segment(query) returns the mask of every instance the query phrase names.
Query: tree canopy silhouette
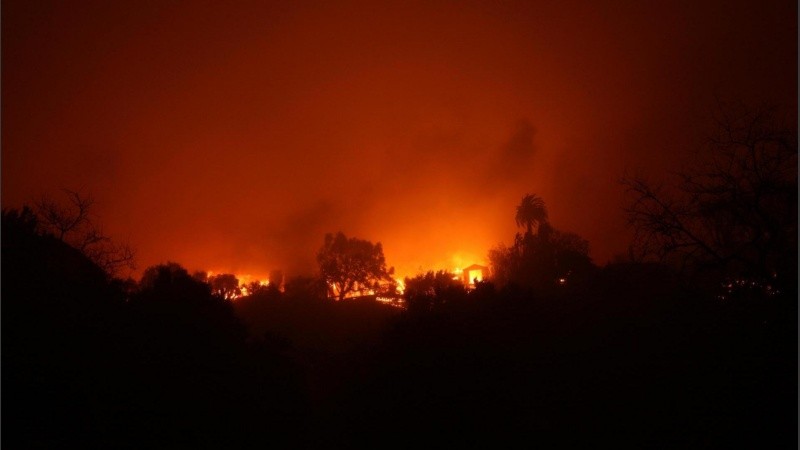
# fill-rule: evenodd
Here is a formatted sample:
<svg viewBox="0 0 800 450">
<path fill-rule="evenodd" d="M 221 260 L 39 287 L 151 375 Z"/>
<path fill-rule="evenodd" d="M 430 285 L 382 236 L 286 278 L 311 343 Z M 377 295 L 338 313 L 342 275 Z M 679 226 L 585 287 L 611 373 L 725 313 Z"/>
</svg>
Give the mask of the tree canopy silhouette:
<svg viewBox="0 0 800 450">
<path fill-rule="evenodd" d="M 317 254 L 317 261 L 319 265 L 321 276 L 328 286 L 329 294 L 342 300 L 350 293 L 379 288 L 381 282 L 392 282 L 393 267 L 387 269 L 381 243 L 373 243 L 367 240 L 346 237 L 341 231 L 335 234 L 326 234 L 323 246 Z"/>
<path fill-rule="evenodd" d="M 467 293 L 464 284 L 459 280 L 454 278 L 453 274 L 443 270 L 438 271 L 429 271 L 411 278 L 406 277 L 404 280 L 404 296 L 409 311 L 416 312 L 421 312 L 430 311 L 443 304 L 449 301 L 454 301 L 463 300 Z"/>
<path fill-rule="evenodd" d="M 243 337 L 244 328 L 234 316 L 231 302 L 220 295 L 214 294 L 210 285 L 190 275 L 186 269 L 174 262 L 149 267 L 144 272 L 139 285 L 139 290 L 131 299 L 130 303 L 133 308 L 144 314 L 168 318 L 172 323 L 166 332 L 171 335 L 180 335 L 181 342 L 186 338 L 201 336 L 202 339 L 213 338 L 221 338 L 227 340 L 238 340 Z M 181 332 L 179 327 L 186 327 Z"/>
<path fill-rule="evenodd" d="M 242 294 L 241 289 L 239 285 L 239 281 L 234 274 L 218 274 L 211 276 L 208 280 L 213 294 L 217 295 L 226 300 L 232 300 Z"/>
<path fill-rule="evenodd" d="M 526 194 L 516 210 L 515 221 L 518 226 L 526 229 L 524 234 L 516 233 L 514 244 L 510 247 L 501 244 L 489 251 L 489 257 L 495 282 L 501 286 L 512 283 L 520 286 L 547 290 L 558 284 L 565 284 L 571 279 L 579 278 L 592 267 L 588 242 L 577 234 L 556 230 L 548 221 L 544 200 L 534 194 Z M 532 225 L 538 225 L 534 234 Z"/>
</svg>

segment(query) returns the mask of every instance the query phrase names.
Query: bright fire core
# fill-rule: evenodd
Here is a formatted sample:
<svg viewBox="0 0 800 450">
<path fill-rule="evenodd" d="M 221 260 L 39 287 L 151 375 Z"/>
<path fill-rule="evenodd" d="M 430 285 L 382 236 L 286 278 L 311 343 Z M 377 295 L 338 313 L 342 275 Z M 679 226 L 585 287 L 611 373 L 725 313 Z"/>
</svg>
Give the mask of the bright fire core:
<svg viewBox="0 0 800 450">
<path fill-rule="evenodd" d="M 470 270 L 468 273 L 468 278 L 471 284 L 475 281 L 483 281 L 483 274 L 482 270 L 477 269 L 479 270 Z"/>
</svg>

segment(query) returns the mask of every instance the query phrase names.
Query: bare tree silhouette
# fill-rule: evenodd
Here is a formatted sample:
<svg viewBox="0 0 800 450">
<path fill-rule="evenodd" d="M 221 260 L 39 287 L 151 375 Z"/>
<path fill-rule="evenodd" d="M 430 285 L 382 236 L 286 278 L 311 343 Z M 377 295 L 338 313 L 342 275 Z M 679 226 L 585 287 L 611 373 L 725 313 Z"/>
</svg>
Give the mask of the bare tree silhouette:
<svg viewBox="0 0 800 450">
<path fill-rule="evenodd" d="M 625 212 L 636 234 L 631 253 L 640 259 L 652 258 L 674 264 L 683 270 L 695 273 L 709 271 L 759 284 L 772 291 L 776 283 L 783 284 L 778 278 L 795 276 L 797 241 L 797 133 L 777 118 L 774 109 L 724 106 L 720 112 L 715 133 L 709 140 L 707 151 L 698 155 L 698 160 L 692 167 L 677 174 L 677 182 L 671 186 L 658 186 L 641 178 L 624 178 L 622 182 L 632 199 Z"/>
<path fill-rule="evenodd" d="M 35 204 L 35 209 L 41 231 L 52 235 L 82 252 L 111 276 L 117 275 L 120 270 L 124 268 L 135 269 L 135 252 L 129 244 L 113 242 L 92 219 L 92 210 L 95 203 L 93 197 L 68 189 L 63 189 L 66 199 L 66 204 L 58 201 L 47 195 L 43 195 Z"/>
</svg>

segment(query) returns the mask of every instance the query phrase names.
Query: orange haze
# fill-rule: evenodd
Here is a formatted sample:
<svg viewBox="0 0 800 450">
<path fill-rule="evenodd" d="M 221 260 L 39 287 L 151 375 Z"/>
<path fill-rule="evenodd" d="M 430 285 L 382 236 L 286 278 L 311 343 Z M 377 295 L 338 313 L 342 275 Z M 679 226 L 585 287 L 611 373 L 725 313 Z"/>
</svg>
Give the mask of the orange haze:
<svg viewBox="0 0 800 450">
<path fill-rule="evenodd" d="M 601 264 L 625 249 L 629 239 L 621 209 L 623 193 L 617 180 L 626 172 L 655 175 L 675 167 L 705 132 L 716 98 L 775 103 L 797 109 L 797 5 L 795 1 L 600 2 L 279 2 L 45 1 L 13 0 L 2 4 L 2 206 L 16 206 L 64 186 L 94 195 L 97 214 L 107 233 L 136 247 L 139 269 L 172 259 L 192 270 L 230 271 L 264 279 L 272 268 L 289 275 L 311 271 L 325 232 L 343 231 L 348 235 L 383 242 L 387 261 L 401 277 L 425 269 L 450 269 L 484 262 L 489 247 L 514 238 L 514 207 L 526 192 L 544 197 L 554 226 L 587 237 L 594 261 Z"/>
</svg>

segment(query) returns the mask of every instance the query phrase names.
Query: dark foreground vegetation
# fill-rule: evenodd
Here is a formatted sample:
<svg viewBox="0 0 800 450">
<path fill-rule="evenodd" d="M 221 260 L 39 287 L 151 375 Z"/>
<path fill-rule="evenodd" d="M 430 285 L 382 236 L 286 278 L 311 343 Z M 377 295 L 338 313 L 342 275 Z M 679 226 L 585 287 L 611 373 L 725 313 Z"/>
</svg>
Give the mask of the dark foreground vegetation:
<svg viewBox="0 0 800 450">
<path fill-rule="evenodd" d="M 346 294 L 379 287 L 388 274 L 380 245 L 331 234 L 319 255 L 321 278 L 287 279 L 284 288 L 250 286 L 248 296 L 237 298 L 239 287 L 226 276 L 211 283 L 173 263 L 148 268 L 139 282 L 117 280 L 108 269 L 129 261 L 130 251 L 109 245 L 80 248 L 65 238 L 73 229 L 56 214 L 44 222 L 29 209 L 2 211 L 2 444 L 4 448 L 262 448 L 501 447 L 512 442 L 526 447 L 701 448 L 797 448 L 797 221 L 796 138 L 782 142 L 783 135 L 750 133 L 756 140 L 723 141 L 722 157 L 739 163 L 732 177 L 685 178 L 685 197 L 667 201 L 642 180 L 627 181 L 637 198 L 629 212 L 644 252 L 657 252 L 660 263 L 628 258 L 597 268 L 588 257 L 588 243 L 579 236 L 552 228 L 543 201 L 534 195 L 524 196 L 515 216 L 520 229 L 512 246 L 492 249 L 493 279 L 468 287 L 447 273 L 427 273 L 405 281 L 405 310 L 380 304 L 372 297 L 346 298 Z M 66 224 L 59 236 L 49 224 Z"/>
<path fill-rule="evenodd" d="M 39 234 L 16 214 L 4 214 L 2 259 L 3 343 L 3 446 L 10 448 L 248 448 L 272 445 L 329 448 L 446 444 L 496 444 L 513 441 L 544 447 L 604 444 L 627 447 L 795 448 L 797 400 L 796 293 L 757 302 L 748 300 L 724 302 L 683 287 L 673 272 L 658 264 L 619 263 L 592 270 L 582 279 L 545 294 L 510 284 L 501 289 L 485 282 L 469 293 L 459 288 L 425 292 L 431 302 L 419 301 L 404 311 L 365 299 L 334 302 L 312 294 L 315 290 L 266 291 L 232 302 L 211 294 L 210 288 L 174 264 L 152 267 L 137 286 L 109 280 L 105 273 L 78 251 L 51 236 Z"/>
</svg>

